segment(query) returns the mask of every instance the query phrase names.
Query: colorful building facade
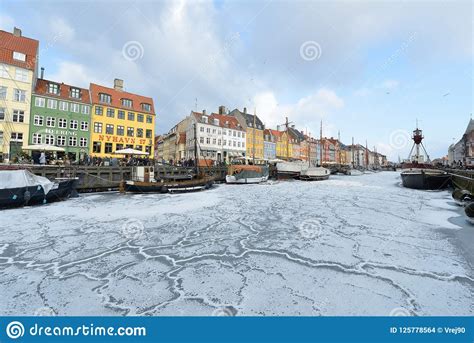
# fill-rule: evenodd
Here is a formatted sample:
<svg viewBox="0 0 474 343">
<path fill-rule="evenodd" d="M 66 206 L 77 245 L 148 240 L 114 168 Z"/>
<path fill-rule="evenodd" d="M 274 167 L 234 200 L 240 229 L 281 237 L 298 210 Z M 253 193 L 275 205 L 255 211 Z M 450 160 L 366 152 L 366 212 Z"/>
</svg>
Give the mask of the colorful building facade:
<svg viewBox="0 0 474 343">
<path fill-rule="evenodd" d="M 47 80 L 41 78 L 37 80 L 35 89 L 33 93 L 31 105 L 31 115 L 29 135 L 29 144 L 39 144 L 54 145 L 65 149 L 65 153 L 58 152 L 58 157 L 66 157 L 72 161 L 77 161 L 86 157 L 89 153 L 91 114 L 91 108 L 89 90 L 81 88 Z"/>
<path fill-rule="evenodd" d="M 246 107 L 242 111 L 235 109 L 228 114 L 234 116 L 238 119 L 240 124 L 246 129 L 246 156 L 250 158 L 255 157 L 255 158 L 264 159 L 264 130 L 265 128 L 263 123 L 256 114 L 248 114 Z M 225 107 L 221 106 L 218 111 L 221 112 L 225 110 Z"/>
<path fill-rule="evenodd" d="M 276 150 L 277 138 L 272 132 L 272 130 L 266 129 L 264 131 L 264 159 L 270 160 L 276 158 Z"/>
<path fill-rule="evenodd" d="M 39 42 L 36 40 L 22 36 L 21 30 L 14 28 L 13 34 L 5 31 L 0 31 L 0 147 L 0 161 L 12 161 L 20 155 L 23 149 L 28 143 L 28 137 L 30 121 L 31 99 L 32 94 L 37 78 L 37 66 Z"/>
<path fill-rule="evenodd" d="M 138 95 L 124 91 L 123 86 L 123 81 L 119 79 L 114 79 L 114 88 L 110 88 L 91 83 L 90 88 L 92 108 L 92 119 L 90 153 L 93 157 L 119 157 L 124 156 L 115 154 L 115 151 L 127 148 L 131 148 L 148 153 L 150 157 L 154 157 L 154 144 L 155 114 L 153 100 L 152 98 Z"/>
</svg>

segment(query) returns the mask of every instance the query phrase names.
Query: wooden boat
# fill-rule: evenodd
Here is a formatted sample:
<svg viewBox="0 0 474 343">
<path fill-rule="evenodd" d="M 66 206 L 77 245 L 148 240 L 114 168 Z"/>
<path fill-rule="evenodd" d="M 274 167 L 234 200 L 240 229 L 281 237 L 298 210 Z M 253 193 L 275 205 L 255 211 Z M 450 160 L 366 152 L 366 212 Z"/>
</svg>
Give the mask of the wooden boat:
<svg viewBox="0 0 474 343">
<path fill-rule="evenodd" d="M 329 169 L 321 167 L 309 167 L 309 168 L 302 170 L 299 177 L 300 180 L 309 181 L 316 181 L 327 180 L 329 177 L 331 173 Z"/>
<path fill-rule="evenodd" d="M 450 182 L 450 175 L 446 172 L 442 170 L 436 169 L 433 166 L 429 161 L 429 157 L 422 143 L 423 138 L 422 131 L 417 127 L 413 132 L 412 139 L 414 143 L 408 158 L 409 162 L 402 164 L 402 168 L 401 177 L 403 186 L 408 188 L 424 190 L 440 190 L 449 186 Z M 422 148 L 427 158 L 427 162 L 420 162 L 420 148 Z M 415 150 L 414 154 L 411 153 Z"/>
<path fill-rule="evenodd" d="M 284 162 L 279 162 L 276 164 L 277 172 L 277 178 L 281 180 L 290 179 L 298 179 L 304 167 L 307 162 L 301 161 L 282 161 Z"/>
<path fill-rule="evenodd" d="M 191 192 L 203 190 L 211 188 L 214 183 L 215 178 L 211 176 L 200 175 L 196 175 L 184 178 L 180 176 L 176 178 L 168 177 L 162 178 L 158 180 L 154 178 L 154 166 L 138 166 L 132 168 L 132 179 L 121 183 L 120 189 L 122 192 L 143 193 L 166 193 Z"/>
<path fill-rule="evenodd" d="M 76 193 L 77 178 L 68 178 L 58 179 L 51 181 L 47 178 L 35 175 L 27 170 L 0 170 L 0 208 L 7 208 L 45 204 L 66 199 L 70 197 Z"/>
<path fill-rule="evenodd" d="M 251 163 L 255 163 L 245 158 L 239 158 L 234 160 L 228 168 L 226 179 L 226 183 L 233 184 L 251 184 L 265 182 L 269 179 L 269 166 L 262 160 L 257 161 L 258 164 L 249 164 Z"/>
</svg>

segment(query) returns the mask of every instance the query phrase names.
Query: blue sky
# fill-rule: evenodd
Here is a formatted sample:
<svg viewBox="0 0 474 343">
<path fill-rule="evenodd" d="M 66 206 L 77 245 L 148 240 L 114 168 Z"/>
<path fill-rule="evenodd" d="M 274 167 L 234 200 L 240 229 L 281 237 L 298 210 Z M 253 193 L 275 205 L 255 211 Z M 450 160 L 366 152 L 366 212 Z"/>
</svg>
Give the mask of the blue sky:
<svg viewBox="0 0 474 343">
<path fill-rule="evenodd" d="M 468 123 L 473 106 L 473 70 L 472 1 L 416 1 L 410 2 L 384 1 L 301 1 L 297 2 L 273 1 L 110 1 L 3 1 L 0 10 L 0 28 L 11 32 L 14 25 L 22 29 L 24 35 L 40 40 L 40 64 L 46 68 L 46 78 L 87 87 L 90 81 L 111 86 L 115 77 L 124 79 L 126 90 L 154 97 L 157 114 L 157 133 L 164 133 L 197 106 L 198 110 L 217 111 L 217 107 L 257 109 L 257 113 L 269 127 L 276 127 L 288 115 L 297 127 L 319 135 L 319 122 L 323 120 L 325 136 L 337 136 L 339 130 L 344 143 L 350 143 L 351 137 L 388 155 L 390 159 L 405 158 L 411 146 L 409 137 L 417 118 L 426 136 L 425 143 L 432 158 L 445 155 L 449 144 L 460 138 Z"/>
</svg>

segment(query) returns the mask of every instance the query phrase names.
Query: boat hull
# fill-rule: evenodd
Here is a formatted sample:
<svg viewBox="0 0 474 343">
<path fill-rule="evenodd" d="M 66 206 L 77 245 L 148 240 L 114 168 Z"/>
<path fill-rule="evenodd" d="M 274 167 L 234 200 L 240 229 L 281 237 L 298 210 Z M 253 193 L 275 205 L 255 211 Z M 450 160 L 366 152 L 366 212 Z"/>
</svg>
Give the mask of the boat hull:
<svg viewBox="0 0 474 343">
<path fill-rule="evenodd" d="M 124 187 L 125 192 L 138 193 L 179 193 L 194 192 L 203 190 L 211 188 L 215 182 L 211 179 L 203 179 L 201 180 L 192 180 L 168 182 L 150 182 L 130 181 L 126 181 L 123 187 Z"/>
<path fill-rule="evenodd" d="M 43 187 L 39 185 L 35 186 L 24 187 L 5 189 L 0 189 L 0 208 L 10 208 L 35 205 L 45 204 L 68 199 L 75 191 L 77 183 L 77 179 L 71 179 L 53 183 L 53 187 L 49 192 L 45 194 Z"/>
<path fill-rule="evenodd" d="M 227 175 L 226 178 L 226 183 L 231 184 L 253 184 L 265 182 L 268 180 L 268 176 L 269 175 L 260 177 L 240 178 L 236 178 L 235 176 L 231 175 Z"/>
<path fill-rule="evenodd" d="M 421 170 L 416 172 L 410 171 L 401 173 L 402 183 L 404 187 L 413 189 L 428 190 L 440 190 L 444 189 L 448 187 L 450 182 L 450 174 L 441 173 L 435 174 Z"/>
<path fill-rule="evenodd" d="M 305 175 L 301 174 L 299 178 L 300 180 L 305 181 L 319 181 L 328 180 L 330 175 Z"/>
</svg>

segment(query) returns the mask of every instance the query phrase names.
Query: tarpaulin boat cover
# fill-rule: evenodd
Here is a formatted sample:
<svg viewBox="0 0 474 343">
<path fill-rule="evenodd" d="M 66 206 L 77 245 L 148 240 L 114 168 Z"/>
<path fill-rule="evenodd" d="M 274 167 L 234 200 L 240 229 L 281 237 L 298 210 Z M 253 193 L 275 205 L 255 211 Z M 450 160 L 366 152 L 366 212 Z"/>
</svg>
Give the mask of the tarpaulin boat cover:
<svg viewBox="0 0 474 343">
<path fill-rule="evenodd" d="M 54 184 L 48 179 L 44 177 L 36 175 L 27 170 L 0 170 L 0 189 L 19 188 L 23 187 L 40 186 L 44 189 L 44 193 L 47 194 L 52 188 Z"/>
</svg>

